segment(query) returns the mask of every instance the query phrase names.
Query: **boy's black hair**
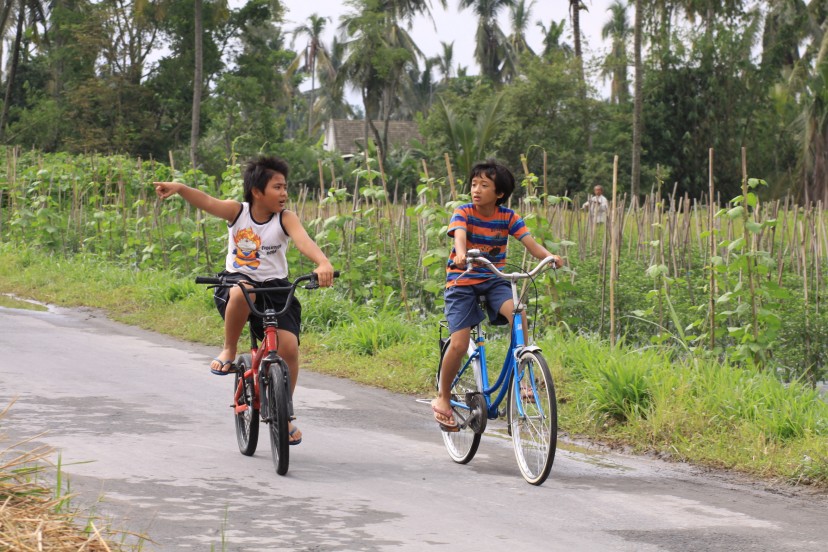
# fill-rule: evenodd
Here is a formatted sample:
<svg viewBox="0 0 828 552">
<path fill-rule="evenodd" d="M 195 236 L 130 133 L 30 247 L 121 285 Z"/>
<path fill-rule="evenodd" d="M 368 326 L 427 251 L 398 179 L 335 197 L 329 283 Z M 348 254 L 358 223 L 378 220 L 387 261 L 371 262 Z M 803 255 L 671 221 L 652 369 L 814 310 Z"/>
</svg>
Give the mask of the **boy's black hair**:
<svg viewBox="0 0 828 552">
<path fill-rule="evenodd" d="M 282 174 L 287 181 L 289 171 L 289 167 L 286 161 L 276 156 L 262 156 L 252 159 L 248 162 L 243 174 L 243 179 L 244 201 L 250 204 L 253 202 L 253 190 L 257 189 L 263 193 L 267 184 L 275 173 Z"/>
<path fill-rule="evenodd" d="M 511 171 L 506 167 L 493 159 L 488 159 L 483 162 L 479 162 L 472 167 L 468 181 L 470 186 L 473 178 L 484 175 L 494 182 L 496 192 L 504 194 L 496 200 L 496 205 L 500 205 L 508 201 L 515 188 L 515 178 Z"/>
</svg>

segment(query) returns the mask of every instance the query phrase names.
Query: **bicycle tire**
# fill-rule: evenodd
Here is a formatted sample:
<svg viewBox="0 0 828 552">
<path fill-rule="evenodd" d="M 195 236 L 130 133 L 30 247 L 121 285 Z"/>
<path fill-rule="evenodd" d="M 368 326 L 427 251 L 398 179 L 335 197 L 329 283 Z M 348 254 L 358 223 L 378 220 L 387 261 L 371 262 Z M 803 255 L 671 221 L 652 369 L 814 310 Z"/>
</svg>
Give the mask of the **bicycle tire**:
<svg viewBox="0 0 828 552">
<path fill-rule="evenodd" d="M 516 372 L 510 378 L 510 388 L 508 410 L 508 416 L 515 455 L 520 471 L 527 482 L 534 485 L 540 485 L 547 479 L 554 461 L 557 442 L 557 407 L 554 384 L 547 363 L 539 351 L 525 351 L 520 355 Z"/>
<path fill-rule="evenodd" d="M 486 416 L 485 407 L 481 411 L 480 404 L 485 405 L 485 400 L 474 400 L 467 402 L 467 394 L 479 392 L 475 379 L 473 367 L 470 366 L 456 378 L 451 390 L 452 400 L 461 406 L 453 406 L 456 421 L 461 427 L 459 431 L 451 432 L 441 431 L 445 447 L 453 461 L 459 464 L 466 464 L 473 458 L 477 451 L 481 438 L 482 431 L 476 432 L 473 428 L 481 425 L 463 422 L 471 415 L 482 416 L 482 427 L 485 427 Z M 439 383 L 443 357 L 449 345 L 447 340 L 441 347 L 440 361 L 437 372 L 437 381 Z M 467 352 L 461 360 L 461 369 L 469 361 Z"/>
<path fill-rule="evenodd" d="M 267 420 L 269 427 L 272 460 L 277 474 L 283 475 L 287 474 L 289 463 L 289 422 L 288 403 L 289 399 L 288 382 L 288 367 L 280 360 L 266 366 L 262 371 L 262 380 L 267 402 Z"/>
<path fill-rule="evenodd" d="M 250 378 L 244 379 L 244 373 L 249 370 L 252 364 L 251 354 L 243 354 L 236 360 L 237 371 L 235 375 L 234 390 L 234 404 L 236 435 L 240 452 L 244 455 L 251 456 L 256 452 L 259 434 L 259 420 L 260 416 L 259 409 L 254 408 L 254 381 Z M 241 412 L 235 412 L 235 407 L 246 405 L 247 409 Z"/>
</svg>

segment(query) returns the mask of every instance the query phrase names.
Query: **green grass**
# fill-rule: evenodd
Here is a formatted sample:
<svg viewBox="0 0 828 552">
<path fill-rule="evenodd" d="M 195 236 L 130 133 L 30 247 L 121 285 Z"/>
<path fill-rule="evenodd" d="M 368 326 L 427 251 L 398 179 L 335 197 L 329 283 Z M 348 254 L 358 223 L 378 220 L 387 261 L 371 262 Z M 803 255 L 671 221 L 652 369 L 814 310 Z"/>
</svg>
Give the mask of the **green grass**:
<svg viewBox="0 0 828 552">
<path fill-rule="evenodd" d="M 622 343 L 613 348 L 603 341 L 552 329 L 539 341 L 555 378 L 560 406 L 560 427 L 572 435 L 629 446 L 638 452 L 657 451 L 679 461 L 738 470 L 751 475 L 828 488 L 828 404 L 813 390 L 799 384 L 783 385 L 771 374 L 742 369 L 714 359 L 680 355 L 676 350 L 658 346 L 638 350 Z M 191 283 L 191 279 L 154 271 L 136 271 L 112 266 L 89 258 L 50 259 L 52 269 L 48 273 L 39 266 L 34 255 L 0 245 L 0 289 L 17 296 L 65 306 L 88 306 L 103 309 L 115 320 L 169 334 L 180 339 L 220 346 L 223 326 L 207 290 Z M 341 298 L 336 289 L 302 294 L 305 327 L 302 339 L 302 367 L 397 392 L 425 396 L 433 394 L 438 357 L 438 313 L 414 320 L 387 309 L 376 309 Z M 497 372 L 506 344 L 494 331 L 490 337 L 490 371 Z"/>
</svg>

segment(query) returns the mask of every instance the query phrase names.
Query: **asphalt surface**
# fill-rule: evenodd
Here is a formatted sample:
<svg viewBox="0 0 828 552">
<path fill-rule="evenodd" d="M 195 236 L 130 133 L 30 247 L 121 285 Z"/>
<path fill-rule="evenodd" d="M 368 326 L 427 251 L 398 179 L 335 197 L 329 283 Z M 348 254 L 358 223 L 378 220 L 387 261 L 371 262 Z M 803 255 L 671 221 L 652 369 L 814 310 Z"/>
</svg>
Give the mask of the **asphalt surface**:
<svg viewBox="0 0 828 552">
<path fill-rule="evenodd" d="M 53 309 L 43 313 L 0 307 L 0 406 L 17 400 L 0 425 L 4 438 L 1 449 L 24 438 L 35 437 L 28 445 L 53 445 L 71 485 L 74 506 L 87 508 L 116 527 L 148 535 L 154 542 L 142 545 L 145 551 L 418 550 L 676 551 L 826 551 L 827 496 L 653 459 L 565 446 L 559 449 L 550 479 L 541 487 L 530 486 L 520 477 L 511 448 L 496 423 L 491 423 L 475 459 L 464 467 L 449 460 L 428 407 L 407 396 L 393 394 L 303 370 L 294 402 L 304 442 L 291 449 L 290 472 L 283 478 L 274 473 L 264 426 L 256 455 L 247 458 L 238 452 L 229 404 L 232 380 L 211 375 L 207 365 L 215 350 L 114 323 L 94 311 Z"/>
</svg>

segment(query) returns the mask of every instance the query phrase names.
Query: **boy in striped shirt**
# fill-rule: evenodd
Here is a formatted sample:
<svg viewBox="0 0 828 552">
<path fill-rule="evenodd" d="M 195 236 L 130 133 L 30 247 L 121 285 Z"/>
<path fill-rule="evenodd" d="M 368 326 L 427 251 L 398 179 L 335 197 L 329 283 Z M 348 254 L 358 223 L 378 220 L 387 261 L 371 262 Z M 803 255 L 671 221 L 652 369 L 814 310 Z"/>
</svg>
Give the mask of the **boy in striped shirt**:
<svg viewBox="0 0 828 552">
<path fill-rule="evenodd" d="M 522 219 L 514 211 L 503 206 L 515 189 L 515 179 L 509 169 L 493 160 L 474 165 L 469 176 L 472 202 L 455 208 L 447 232 L 455 241 L 447 266 L 445 301 L 445 315 L 449 325 L 450 343 L 443 358 L 437 398 L 431 403 L 435 419 L 443 431 L 458 431 L 458 426 L 453 416 L 450 404 L 450 391 L 452 383 L 460 367 L 460 362 L 468 347 L 471 328 L 481 322 L 485 316 L 479 306 L 477 298 L 485 295 L 489 319 L 493 324 L 504 325 L 512 323 L 514 307 L 510 283 L 498 277 L 486 267 L 477 266 L 464 277 L 458 278 L 466 270 L 466 252 L 470 249 L 478 249 L 501 270 L 505 267 L 508 237 L 514 236 L 538 260 L 553 255 L 531 236 Z M 561 266 L 561 258 L 556 256 L 556 265 Z"/>
</svg>

